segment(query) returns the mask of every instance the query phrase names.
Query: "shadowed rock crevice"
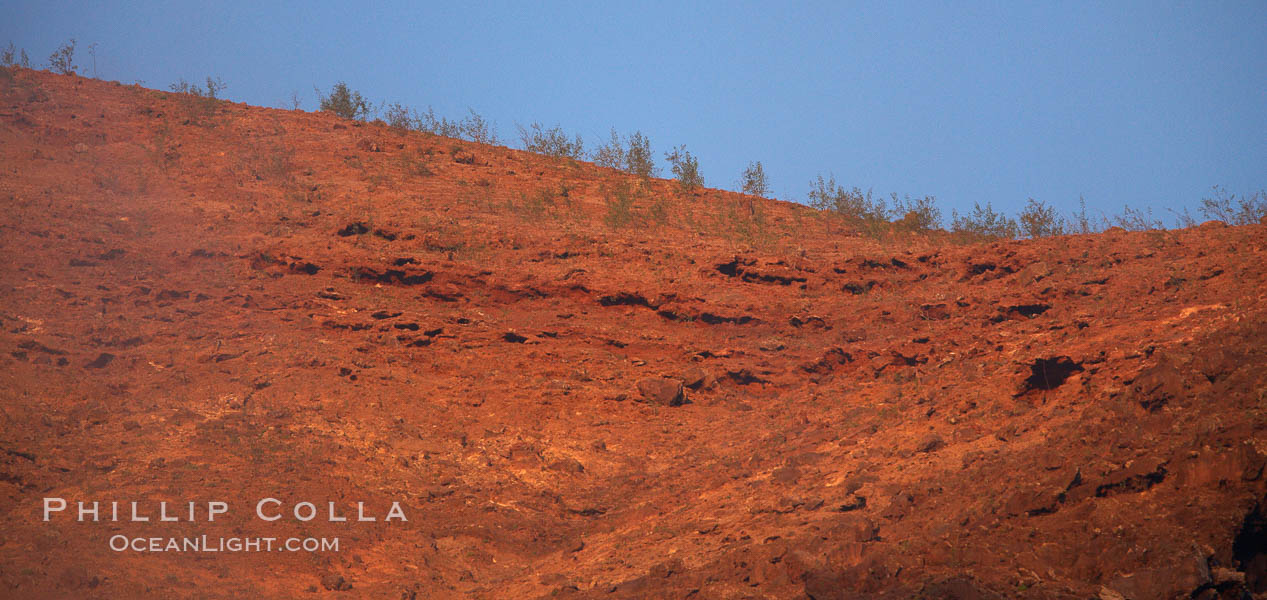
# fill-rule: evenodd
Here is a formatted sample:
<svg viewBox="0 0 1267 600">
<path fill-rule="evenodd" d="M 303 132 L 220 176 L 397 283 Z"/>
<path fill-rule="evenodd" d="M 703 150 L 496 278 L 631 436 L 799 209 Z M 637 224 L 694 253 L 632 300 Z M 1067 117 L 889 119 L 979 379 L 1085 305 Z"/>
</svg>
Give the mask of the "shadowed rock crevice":
<svg viewBox="0 0 1267 600">
<path fill-rule="evenodd" d="M 640 306 L 653 308 L 652 304 L 645 296 L 636 293 L 623 292 L 615 294 L 606 295 L 599 298 L 600 305 L 605 306 Z"/>
<path fill-rule="evenodd" d="M 790 275 L 784 275 L 758 271 L 747 267 L 755 266 L 756 260 L 745 260 L 737 257 L 730 262 L 719 264 L 715 267 L 720 273 L 732 277 L 737 277 L 746 282 L 753 283 L 768 283 L 786 286 L 790 286 L 794 283 L 805 283 L 809 280 L 805 277 Z"/>
<path fill-rule="evenodd" d="M 1018 315 L 1027 318 L 1031 318 L 1042 314 L 1049 310 L 1051 306 L 1047 304 L 1039 303 L 1023 304 L 1010 306 L 1005 309 L 1005 313 L 1011 315 Z"/>
<path fill-rule="evenodd" d="M 1023 383 L 1018 395 L 1023 395 L 1035 391 L 1044 391 L 1053 390 L 1064 384 L 1067 379 L 1075 373 L 1085 371 L 1080 362 L 1073 361 L 1069 356 L 1057 356 L 1050 358 L 1039 358 L 1028 365 L 1030 373 Z"/>
<path fill-rule="evenodd" d="M 1233 543 L 1233 556 L 1245 578 L 1245 586 L 1251 593 L 1258 594 L 1267 593 L 1267 516 L 1261 503 L 1256 505 L 1247 515 Z"/>
<path fill-rule="evenodd" d="M 1136 493 L 1145 491 L 1165 480 L 1168 472 L 1165 464 L 1151 465 L 1147 463 L 1137 463 L 1131 467 L 1110 476 L 1102 483 L 1095 488 L 1095 497 L 1105 497 L 1123 493 Z"/>
<path fill-rule="evenodd" d="M 353 281 L 368 281 L 382 283 L 398 283 L 402 285 L 419 285 L 433 280 L 434 274 L 428 271 L 418 272 L 413 272 L 397 269 L 388 269 L 381 273 L 371 267 L 357 267 L 352 271 Z"/>
<path fill-rule="evenodd" d="M 339 237 L 348 237 L 354 235 L 361 235 L 369 232 L 369 228 L 364 223 L 358 222 L 353 222 L 336 232 Z"/>
</svg>

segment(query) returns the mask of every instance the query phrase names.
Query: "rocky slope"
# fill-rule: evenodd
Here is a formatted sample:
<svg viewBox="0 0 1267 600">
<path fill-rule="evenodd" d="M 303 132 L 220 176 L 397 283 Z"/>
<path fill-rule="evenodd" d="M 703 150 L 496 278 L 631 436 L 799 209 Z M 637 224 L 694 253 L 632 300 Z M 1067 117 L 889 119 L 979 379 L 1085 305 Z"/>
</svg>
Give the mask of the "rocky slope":
<svg viewBox="0 0 1267 600">
<path fill-rule="evenodd" d="M 590 165 L 307 113 L 216 103 L 130 86 L 19 69 L 0 75 L 0 348 L 0 597 L 672 598 L 1267 598 L 1267 302 L 1267 225 L 1130 232 L 963 246 L 940 234 L 868 238 L 803 206 L 712 190 L 688 192 Z M 135 552 L 110 549 L 114 537 L 339 537 L 339 552 Z M 150 522 L 76 520 L 77 501 L 139 503 Z M 255 518 L 257 500 L 281 500 L 277 522 Z M 307 500 L 321 509 L 311 522 L 290 518 L 293 505 Z M 43 520 L 44 498 L 64 498 L 71 508 Z M 159 501 L 180 508 L 179 522 L 158 522 Z M 208 501 L 227 502 L 229 514 L 207 521 Z M 409 520 L 384 520 L 395 501 Z M 358 501 L 375 522 L 355 522 Z M 350 521 L 328 521 L 328 502 Z"/>
</svg>

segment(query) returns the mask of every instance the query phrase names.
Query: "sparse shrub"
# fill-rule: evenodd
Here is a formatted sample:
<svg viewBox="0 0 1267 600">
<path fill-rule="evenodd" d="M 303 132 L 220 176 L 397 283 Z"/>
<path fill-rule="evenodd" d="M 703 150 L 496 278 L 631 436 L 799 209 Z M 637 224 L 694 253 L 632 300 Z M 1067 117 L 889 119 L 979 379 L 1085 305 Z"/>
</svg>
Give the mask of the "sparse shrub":
<svg viewBox="0 0 1267 600">
<path fill-rule="evenodd" d="M 403 130 L 411 130 L 418 129 L 418 118 L 411 109 L 399 103 L 394 103 L 386 108 L 384 115 L 386 123 L 391 127 Z"/>
<path fill-rule="evenodd" d="M 146 150 L 153 162 L 158 165 L 161 171 L 166 172 L 179 163 L 180 154 L 176 146 L 171 130 L 166 122 L 161 122 L 153 129 L 151 146 Z"/>
<path fill-rule="evenodd" d="M 406 176 L 427 177 L 435 175 L 435 173 L 430 167 L 429 162 L 424 154 L 405 151 L 399 154 L 398 158 L 398 162 L 402 170 Z"/>
<path fill-rule="evenodd" d="M 1054 208 L 1034 199 L 1030 198 L 1025 208 L 1021 213 L 1019 217 L 1020 232 L 1025 236 L 1031 238 L 1061 235 L 1065 232 L 1065 221 L 1059 216 Z"/>
<path fill-rule="evenodd" d="M 897 193 L 890 193 L 891 206 L 882 198 L 875 196 L 871 190 L 863 191 L 857 187 L 847 190 L 837 184 L 833 175 L 825 179 L 820 174 L 811 184 L 811 189 L 808 194 L 809 205 L 813 208 L 842 218 L 861 231 L 873 237 L 878 237 L 897 231 L 917 232 L 938 229 L 942 223 L 942 214 L 933 195 L 914 198 L 909 196 L 899 197 Z"/>
<path fill-rule="evenodd" d="M 97 78 L 97 70 L 96 65 L 97 53 L 96 51 L 98 44 L 95 42 L 89 45 L 89 53 L 92 60 L 92 78 Z"/>
<path fill-rule="evenodd" d="M 683 145 L 664 155 L 666 159 L 670 164 L 672 172 L 682 192 L 689 192 L 703 185 L 703 179 L 698 167 L 698 160 Z"/>
<path fill-rule="evenodd" d="M 761 162 L 758 161 L 754 162 L 750 162 L 742 175 L 742 193 L 750 195 L 764 197 L 768 194 L 769 188 L 766 175 Z"/>
<path fill-rule="evenodd" d="M 578 216 L 572 195 L 572 188 L 564 182 L 560 182 L 558 188 L 554 193 L 555 201 L 555 205 L 561 207 L 563 211 L 563 216 L 570 218 L 576 218 Z"/>
<path fill-rule="evenodd" d="M 1151 209 L 1134 209 L 1129 206 L 1124 206 L 1122 214 L 1114 216 L 1113 221 L 1114 225 L 1130 231 L 1143 231 L 1164 229 L 1164 225 L 1161 220 L 1155 219 L 1152 215 Z"/>
<path fill-rule="evenodd" d="M 1260 191 L 1250 196 L 1237 198 L 1235 194 L 1231 194 L 1219 186 L 1214 186 L 1212 197 L 1202 199 L 1201 213 L 1208 219 L 1216 219 L 1231 225 L 1243 225 L 1256 224 L 1267 215 L 1267 191 Z"/>
<path fill-rule="evenodd" d="M 512 203 L 508 202 L 507 206 L 526 217 L 537 218 L 548 216 L 558 219 L 574 216 L 572 200 L 570 196 L 571 190 L 566 184 L 560 183 L 559 187 L 555 189 L 544 187 L 538 188 L 531 193 L 519 192 L 518 196 L 519 202 L 517 206 Z"/>
<path fill-rule="evenodd" d="M 632 225 L 635 219 L 634 208 L 636 194 L 631 185 L 624 180 L 616 183 L 612 189 L 604 191 L 604 198 L 607 209 L 604 220 L 608 227 L 615 229 Z"/>
<path fill-rule="evenodd" d="M 824 179 L 820 173 L 815 180 L 811 182 L 811 189 L 808 193 L 808 202 L 811 207 L 821 211 L 827 211 L 834 210 L 836 205 L 836 198 L 844 194 L 844 189 L 837 185 L 833 175 L 829 175 L 829 179 Z"/>
<path fill-rule="evenodd" d="M 455 121 L 442 117 L 437 117 L 432 107 L 428 107 L 427 112 L 419 114 L 398 104 L 393 104 L 387 112 L 388 123 L 439 136 L 462 139 L 478 143 L 491 144 L 498 144 L 498 139 L 491 125 L 473 109 L 468 108 L 468 116 L 461 121 Z"/>
<path fill-rule="evenodd" d="M 358 92 L 351 90 L 344 82 L 340 81 L 334 85 L 329 95 L 323 95 L 317 90 L 320 101 L 320 111 L 329 112 L 345 119 L 366 120 L 370 114 L 371 110 L 369 102 Z"/>
<path fill-rule="evenodd" d="M 669 203 L 662 197 L 657 197 L 651 203 L 647 211 L 647 217 L 649 222 L 658 225 L 664 225 L 668 223 L 670 214 L 669 209 Z"/>
<path fill-rule="evenodd" d="M 722 230 L 728 237 L 754 246 L 764 244 L 769 241 L 769 235 L 765 213 L 761 205 L 750 198 L 740 198 L 732 202 L 724 203 L 720 219 L 723 225 Z"/>
<path fill-rule="evenodd" d="M 856 187 L 849 191 L 838 185 L 832 175 L 826 181 L 820 174 L 815 181 L 811 182 L 812 189 L 808 194 L 811 206 L 819 210 L 830 211 L 851 221 L 863 222 L 888 221 L 888 211 L 883 199 L 874 198 L 870 190 L 864 193 Z"/>
<path fill-rule="evenodd" d="M 206 77 L 206 88 L 189 83 L 182 79 L 170 86 L 170 90 L 181 95 L 180 100 L 183 105 L 188 118 L 192 122 L 201 123 L 214 114 L 220 105 L 219 94 L 228 87 L 218 78 Z"/>
<path fill-rule="evenodd" d="M 415 122 L 415 128 L 421 131 L 434 135 L 453 138 L 458 138 L 462 137 L 462 131 L 459 123 L 451 121 L 446 118 L 437 118 L 433 109 L 429 106 L 427 112 L 418 116 Z"/>
<path fill-rule="evenodd" d="M 296 166 L 293 152 L 280 136 L 255 139 L 251 144 L 244 145 L 241 152 L 237 153 L 236 175 L 242 178 L 238 185 L 244 185 L 248 182 L 277 186 L 285 190 L 286 194 L 293 198 L 306 196 L 296 178 Z"/>
<path fill-rule="evenodd" d="M 589 156 L 596 165 L 623 170 L 628 173 L 645 178 L 656 177 L 659 173 L 650 146 L 649 139 L 639 131 L 622 140 L 613 128 L 609 140 L 598 148 Z"/>
<path fill-rule="evenodd" d="M 974 210 L 969 215 L 963 216 L 952 210 L 952 231 L 958 234 L 974 237 L 1000 239 L 1013 239 L 1017 237 L 1019 229 L 1016 221 L 999 212 L 995 212 L 989 202 L 984 208 L 974 201 Z"/>
<path fill-rule="evenodd" d="M 637 131 L 628 138 L 625 153 L 625 170 L 630 173 L 641 177 L 648 178 L 658 175 L 658 169 L 655 164 L 649 141 L 640 131 Z"/>
<path fill-rule="evenodd" d="M 297 181 L 292 181 L 285 194 L 285 198 L 291 202 L 298 203 L 308 203 L 321 202 L 327 198 L 327 194 L 320 185 L 302 185 Z"/>
<path fill-rule="evenodd" d="M 1073 214 L 1070 227 L 1073 233 L 1086 234 L 1097 233 L 1103 230 L 1103 227 L 1088 215 L 1084 198 L 1080 196 L 1079 201 L 1079 211 Z"/>
<path fill-rule="evenodd" d="M 477 161 L 476 155 L 459 144 L 455 144 L 450 147 L 450 155 L 455 163 L 469 165 L 475 165 Z"/>
<path fill-rule="evenodd" d="M 461 136 L 470 141 L 485 144 L 495 144 L 499 141 L 495 132 L 482 116 L 477 113 L 474 109 L 468 108 L 468 116 L 461 122 L 460 126 Z"/>
<path fill-rule="evenodd" d="M 893 226 L 890 222 L 890 212 L 882 198 L 874 197 L 870 190 L 865 192 L 856 187 L 847 191 L 836 183 L 833 176 L 826 180 L 820 175 L 811 184 L 812 188 L 809 194 L 811 206 L 820 210 L 839 217 L 861 232 L 872 237 L 878 237 L 893 230 Z"/>
<path fill-rule="evenodd" d="M 935 198 L 931 196 L 913 199 L 908 196 L 900 200 L 895 192 L 891 196 L 893 203 L 891 214 L 896 226 L 907 231 L 927 231 L 940 228 L 942 219 L 942 213 L 935 203 Z"/>
<path fill-rule="evenodd" d="M 182 79 L 168 87 L 170 90 L 177 93 L 188 94 L 198 97 L 214 100 L 219 99 L 219 93 L 228 87 L 218 78 L 206 77 L 206 89 L 200 87 L 196 84 L 192 85 Z"/>
<path fill-rule="evenodd" d="M 68 42 L 63 44 L 49 56 L 50 69 L 58 73 L 67 75 L 76 73 L 77 67 L 74 63 L 74 56 L 76 40 L 72 38 Z"/>
<path fill-rule="evenodd" d="M 257 156 L 250 161 L 252 168 L 257 179 L 274 182 L 284 186 L 293 185 L 295 178 L 294 174 L 295 168 L 292 150 L 280 140 L 263 146 L 256 146 Z"/>
<path fill-rule="evenodd" d="M 1197 219 L 1192 216 L 1188 208 L 1184 207 L 1181 212 L 1174 211 L 1173 209 L 1166 209 L 1176 216 L 1180 228 L 1189 228 L 1197 226 L 1199 223 Z"/>
<path fill-rule="evenodd" d="M 24 49 L 16 49 L 11 41 L 9 46 L 0 52 L 0 64 L 6 67 L 11 67 L 18 66 L 29 69 L 30 65 L 29 57 Z"/>
<path fill-rule="evenodd" d="M 472 210 L 484 210 L 490 212 L 495 212 L 501 207 L 513 208 L 513 202 L 507 197 L 504 203 L 498 201 L 499 194 L 495 182 L 484 177 L 472 183 L 464 179 L 456 180 L 459 187 L 458 199 L 460 203 L 468 205 Z"/>
<path fill-rule="evenodd" d="M 568 158 L 579 160 L 584 156 L 582 137 L 578 134 L 571 140 L 559 126 L 546 130 L 541 124 L 533 122 L 528 129 L 518 125 L 519 134 L 525 150 L 557 158 Z"/>
<path fill-rule="evenodd" d="M 626 153 L 622 142 L 615 129 L 611 129 L 610 140 L 603 145 L 598 147 L 591 155 L 591 160 L 596 164 L 600 166 L 616 169 L 623 169 L 626 165 Z"/>
<path fill-rule="evenodd" d="M 554 197 L 549 190 L 542 188 L 536 190 L 531 194 L 527 194 L 519 191 L 520 209 L 525 216 L 536 217 L 544 216 L 555 205 L 555 201 Z"/>
</svg>

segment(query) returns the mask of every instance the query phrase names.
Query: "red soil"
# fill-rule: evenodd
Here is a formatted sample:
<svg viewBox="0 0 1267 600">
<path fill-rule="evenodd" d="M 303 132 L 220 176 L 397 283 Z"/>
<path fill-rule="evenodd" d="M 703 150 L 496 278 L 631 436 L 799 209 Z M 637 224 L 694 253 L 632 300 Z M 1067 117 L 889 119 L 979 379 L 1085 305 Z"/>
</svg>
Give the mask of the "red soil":
<svg viewBox="0 0 1267 600">
<path fill-rule="evenodd" d="M 1214 598 L 1267 593 L 1263 520 L 1267 512 L 1267 226 L 1200 228 L 963 245 L 938 234 L 872 239 L 802 206 L 713 190 L 684 194 L 657 180 L 626 216 L 603 200 L 629 176 L 590 165 L 312 114 L 223 103 L 213 111 L 171 93 L 20 69 L 0 74 L 0 246 L 0 597 L 690 598 Z M 339 552 L 154 553 L 110 550 L 111 536 L 205 536 L 339 537 Z M 74 502 L 137 502 L 156 519 L 157 502 L 226 501 L 231 511 L 213 522 L 138 523 L 76 521 Z M 373 523 L 255 519 L 255 502 L 336 504 L 345 517 L 362 501 Z M 42 521 L 47 497 L 66 498 L 71 508 Z M 383 522 L 392 501 L 400 503 L 409 521 Z"/>
</svg>

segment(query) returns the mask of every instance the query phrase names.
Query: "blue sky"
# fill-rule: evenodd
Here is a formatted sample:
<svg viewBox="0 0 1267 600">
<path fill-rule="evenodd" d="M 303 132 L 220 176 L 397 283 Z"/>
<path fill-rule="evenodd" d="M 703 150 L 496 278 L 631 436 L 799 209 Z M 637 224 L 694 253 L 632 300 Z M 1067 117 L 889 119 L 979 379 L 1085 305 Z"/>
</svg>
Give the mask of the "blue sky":
<svg viewBox="0 0 1267 600">
<path fill-rule="evenodd" d="M 937 197 L 945 213 L 969 210 L 975 200 L 1015 214 L 1030 196 L 1071 212 L 1082 195 L 1090 208 L 1114 214 L 1127 204 L 1170 220 L 1170 210 L 1196 206 L 1215 184 L 1241 194 L 1267 187 L 1267 2 L 922 2 L 466 3 L 193 2 L 39 2 L 0 2 L 0 46 L 12 41 L 43 69 L 52 50 L 71 37 L 78 40 L 77 62 L 92 76 L 88 45 L 95 42 L 97 77 L 165 89 L 174 81 L 220 77 L 233 100 L 268 106 L 285 106 L 296 91 L 309 111 L 317 106 L 315 90 L 342 80 L 375 101 L 396 102 L 455 118 L 471 107 L 495 123 L 503 141 L 518 146 L 516 123 L 558 125 L 596 145 L 611 130 L 646 133 L 658 155 L 682 143 L 698 157 L 707 185 L 734 189 L 748 160 L 762 160 L 778 198 L 803 201 L 815 175 L 832 173 L 843 186 Z"/>
</svg>

